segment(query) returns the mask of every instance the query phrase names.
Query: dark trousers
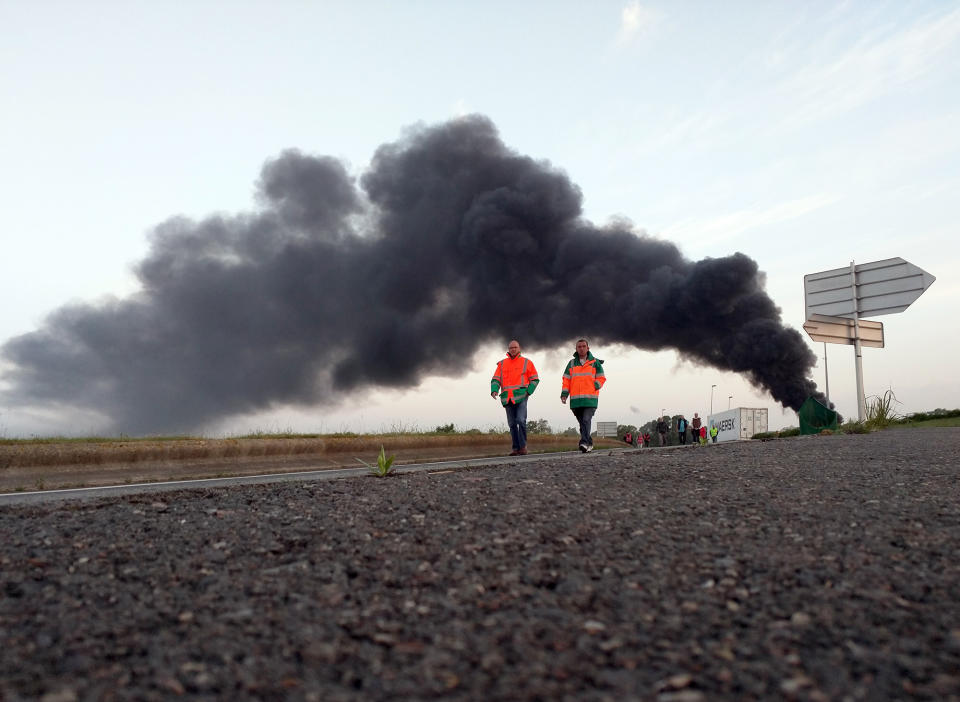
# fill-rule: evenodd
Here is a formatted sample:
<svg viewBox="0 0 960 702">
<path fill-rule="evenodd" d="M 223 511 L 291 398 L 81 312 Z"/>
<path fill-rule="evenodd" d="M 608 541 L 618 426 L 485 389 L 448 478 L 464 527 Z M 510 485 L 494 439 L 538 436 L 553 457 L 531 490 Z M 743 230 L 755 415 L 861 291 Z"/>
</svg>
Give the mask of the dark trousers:
<svg viewBox="0 0 960 702">
<path fill-rule="evenodd" d="M 683 430 L 678 430 L 679 443 L 681 444 L 685 444 L 686 442 L 686 431 L 685 429 Z"/>
<path fill-rule="evenodd" d="M 591 431 L 592 419 L 596 411 L 595 407 L 582 407 L 571 409 L 578 421 L 580 430 L 581 443 L 592 446 L 593 442 L 591 435 Z"/>
<path fill-rule="evenodd" d="M 525 397 L 518 405 L 510 401 L 505 407 L 508 425 L 510 430 L 513 450 L 518 450 L 526 447 L 527 441 L 527 432 L 526 428 L 527 414 L 527 402 Z"/>
</svg>

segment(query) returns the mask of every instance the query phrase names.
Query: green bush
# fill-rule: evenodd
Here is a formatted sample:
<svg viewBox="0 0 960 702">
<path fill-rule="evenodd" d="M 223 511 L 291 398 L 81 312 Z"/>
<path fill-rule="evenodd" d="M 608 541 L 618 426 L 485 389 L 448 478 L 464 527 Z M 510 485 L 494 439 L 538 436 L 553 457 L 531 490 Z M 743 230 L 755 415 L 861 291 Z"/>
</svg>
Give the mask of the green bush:
<svg viewBox="0 0 960 702">
<path fill-rule="evenodd" d="M 934 419 L 938 419 L 960 417 L 960 409 L 947 410 L 942 408 L 938 408 L 928 412 L 919 412 L 908 415 L 904 418 L 904 421 L 920 422 Z"/>
<path fill-rule="evenodd" d="M 763 432 L 752 435 L 752 438 L 758 440 L 762 440 L 800 436 L 800 429 L 797 427 L 789 427 L 777 431 Z"/>
<path fill-rule="evenodd" d="M 527 433 L 533 435 L 551 434 L 552 430 L 547 419 L 540 419 L 538 420 L 532 420 L 527 422 Z"/>
</svg>

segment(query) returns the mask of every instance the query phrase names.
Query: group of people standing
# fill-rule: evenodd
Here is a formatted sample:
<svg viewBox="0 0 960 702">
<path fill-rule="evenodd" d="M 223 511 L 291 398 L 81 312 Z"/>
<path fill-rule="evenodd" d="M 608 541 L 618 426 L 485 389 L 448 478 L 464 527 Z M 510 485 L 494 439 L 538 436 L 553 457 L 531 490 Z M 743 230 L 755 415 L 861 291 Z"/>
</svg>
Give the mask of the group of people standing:
<svg viewBox="0 0 960 702">
<path fill-rule="evenodd" d="M 718 431 L 716 426 L 712 426 L 709 431 L 696 412 L 693 419 L 689 421 L 682 414 L 677 417 L 675 426 L 678 436 L 679 444 L 683 445 L 687 443 L 687 432 L 690 432 L 692 443 L 706 444 L 708 435 L 716 444 Z M 660 447 L 667 444 L 667 434 L 669 429 L 667 418 L 662 416 L 658 420 L 657 425 Z"/>
<path fill-rule="evenodd" d="M 696 412 L 692 421 L 687 420 L 684 415 L 679 415 L 676 420 L 676 428 L 680 445 L 687 444 L 687 433 L 689 429 L 691 437 L 691 442 L 705 444 L 709 435 L 716 443 L 717 431 L 717 426 L 711 427 L 709 432 Z M 636 433 L 630 432 L 624 435 L 624 439 L 627 443 L 637 447 L 649 446 L 652 438 L 648 432 L 641 434 L 638 430 Z M 667 437 L 669 429 L 668 419 L 664 416 L 660 416 L 657 421 L 656 428 L 660 446 L 667 446 Z"/>
<path fill-rule="evenodd" d="M 688 422 L 686 417 L 681 414 L 677 419 L 676 430 L 681 444 L 687 443 L 687 432 L 689 428 L 691 443 L 706 444 L 708 435 L 713 442 L 717 444 L 717 426 L 711 426 L 709 431 L 698 413 L 694 411 L 692 420 Z M 657 421 L 657 433 L 660 437 L 660 445 L 665 446 L 667 442 L 667 432 L 669 428 L 666 417 L 661 417 Z"/>
<path fill-rule="evenodd" d="M 499 399 L 505 409 L 512 442 L 511 456 L 527 454 L 527 401 L 539 383 L 539 377 L 533 361 L 522 356 L 518 340 L 511 340 L 508 345 L 507 356 L 498 363 L 491 381 L 491 397 Z M 599 392 L 606 380 L 601 360 L 593 357 L 586 339 L 577 339 L 574 356 L 567 364 L 562 377 L 561 403 L 568 404 L 579 424 L 580 435 L 579 450 L 585 453 L 593 450 L 592 419 L 597 409 Z"/>
<path fill-rule="evenodd" d="M 627 432 L 624 437 L 624 440 L 635 447 L 641 448 L 645 446 L 649 446 L 651 440 L 651 436 L 649 432 L 642 433 L 639 431 L 635 432 Z"/>
</svg>

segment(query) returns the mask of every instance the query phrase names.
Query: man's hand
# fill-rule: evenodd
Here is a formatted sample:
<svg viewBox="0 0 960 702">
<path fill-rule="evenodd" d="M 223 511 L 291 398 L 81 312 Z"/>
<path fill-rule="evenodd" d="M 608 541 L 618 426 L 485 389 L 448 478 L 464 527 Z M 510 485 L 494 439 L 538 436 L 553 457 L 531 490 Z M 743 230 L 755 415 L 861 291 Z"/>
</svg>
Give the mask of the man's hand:
<svg viewBox="0 0 960 702">
<path fill-rule="evenodd" d="M 495 390 L 494 392 L 491 392 L 491 397 L 493 398 L 497 398 L 498 394 Z"/>
<path fill-rule="evenodd" d="M 561 396 L 561 402 L 564 404 L 566 404 L 567 400 L 567 397 L 563 396 L 562 398 Z"/>
</svg>

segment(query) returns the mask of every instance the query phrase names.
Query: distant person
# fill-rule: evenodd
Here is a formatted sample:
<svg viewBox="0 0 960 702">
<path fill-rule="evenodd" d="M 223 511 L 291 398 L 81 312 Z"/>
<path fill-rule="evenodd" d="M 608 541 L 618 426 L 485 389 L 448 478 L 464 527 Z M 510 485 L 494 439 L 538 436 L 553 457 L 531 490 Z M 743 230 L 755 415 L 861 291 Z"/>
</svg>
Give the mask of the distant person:
<svg viewBox="0 0 960 702">
<path fill-rule="evenodd" d="M 527 455 L 527 399 L 533 393 L 539 382 L 538 376 L 534 363 L 521 355 L 521 348 L 518 340 L 510 340 L 508 347 L 507 356 L 498 363 L 491 381 L 491 397 L 498 397 L 506 411 L 507 420 L 511 435 L 512 447 L 511 456 Z"/>
<path fill-rule="evenodd" d="M 707 433 L 706 426 L 702 425 L 699 431 L 699 440 L 701 445 L 706 445 L 707 441 L 706 436 L 707 438 Z"/>
<path fill-rule="evenodd" d="M 631 432 L 627 432 L 624 437 L 624 441 L 628 444 L 632 444 L 633 442 L 633 436 Z"/>
<path fill-rule="evenodd" d="M 666 437 L 668 429 L 665 417 L 661 416 L 658 421 L 656 427 L 659 438 L 659 444 L 662 448 L 666 443 Z"/>
<path fill-rule="evenodd" d="M 694 443 L 699 443 L 700 431 L 702 423 L 701 419 L 696 411 L 694 417 L 691 422 L 692 438 Z"/>
<path fill-rule="evenodd" d="M 687 426 L 687 421 L 683 415 L 681 414 L 677 420 L 676 426 L 678 434 L 680 444 L 685 446 L 686 442 Z"/>
<path fill-rule="evenodd" d="M 643 436 L 643 441 L 642 446 L 648 447 L 650 445 L 651 437 L 650 433 L 649 432 L 645 432 Z"/>
<path fill-rule="evenodd" d="M 710 427 L 710 436 L 713 443 L 717 443 L 718 428 L 715 424 Z"/>
<path fill-rule="evenodd" d="M 562 383 L 561 402 L 565 404 L 570 399 L 570 407 L 578 421 L 580 429 L 579 450 L 585 453 L 593 450 L 593 440 L 591 434 L 592 419 L 598 406 L 599 390 L 606 381 L 601 360 L 594 357 L 590 351 L 588 342 L 581 338 L 576 343 L 576 350 L 573 357 L 568 363 L 563 374 Z"/>
</svg>

